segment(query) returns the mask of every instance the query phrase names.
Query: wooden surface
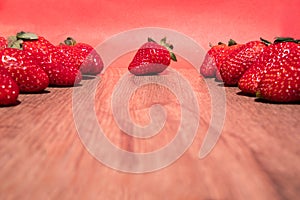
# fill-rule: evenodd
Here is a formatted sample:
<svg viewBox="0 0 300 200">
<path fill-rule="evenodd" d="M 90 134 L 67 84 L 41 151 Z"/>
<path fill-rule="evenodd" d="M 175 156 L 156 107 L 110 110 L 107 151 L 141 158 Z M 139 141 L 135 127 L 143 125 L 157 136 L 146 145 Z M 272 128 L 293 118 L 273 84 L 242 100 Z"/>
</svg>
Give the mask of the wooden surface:
<svg viewBox="0 0 300 200">
<path fill-rule="evenodd" d="M 73 117 L 72 100 L 73 88 L 48 88 L 46 93 L 40 94 L 20 95 L 21 104 L 14 107 L 0 108 L 0 200 L 14 199 L 31 200 L 40 199 L 176 199 L 231 199 L 263 199 L 299 199 L 300 193 L 300 128 L 300 105 L 272 104 L 254 101 L 254 98 L 238 95 L 239 90 L 235 88 L 226 88 L 226 115 L 221 137 L 212 152 L 203 159 L 198 159 L 199 151 L 212 116 L 210 104 L 211 100 L 204 80 L 195 69 L 180 58 L 178 63 L 172 64 L 173 68 L 189 81 L 197 97 L 200 110 L 199 115 L 200 119 L 199 126 L 195 140 L 188 150 L 175 162 L 171 165 L 155 172 L 138 174 L 125 173 L 111 169 L 95 159 L 86 149 L 78 135 Z M 128 62 L 127 58 L 120 58 L 102 74 L 95 98 L 95 112 L 98 117 L 98 121 L 106 135 L 114 144 L 128 151 L 140 153 L 150 152 L 169 143 L 175 135 L 180 123 L 180 109 L 178 101 L 173 93 L 168 89 L 159 85 L 151 84 L 140 87 L 133 95 L 129 103 L 130 114 L 135 123 L 143 125 L 148 124 L 150 119 L 148 113 L 149 107 L 155 103 L 164 106 L 167 116 L 165 126 L 158 135 L 148 139 L 137 139 L 124 134 L 118 127 L 112 115 L 111 102 L 112 91 L 117 82 L 127 71 L 124 61 Z M 214 81 L 209 79 L 208 82 L 219 87 Z M 94 80 L 83 80 L 87 83 Z"/>
</svg>

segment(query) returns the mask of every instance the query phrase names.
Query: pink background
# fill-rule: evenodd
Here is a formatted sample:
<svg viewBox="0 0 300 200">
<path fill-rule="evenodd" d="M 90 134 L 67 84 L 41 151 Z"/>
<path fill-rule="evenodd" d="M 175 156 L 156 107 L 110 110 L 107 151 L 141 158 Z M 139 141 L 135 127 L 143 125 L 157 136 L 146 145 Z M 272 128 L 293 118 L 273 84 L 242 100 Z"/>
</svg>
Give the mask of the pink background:
<svg viewBox="0 0 300 200">
<path fill-rule="evenodd" d="M 117 1 L 113 0 L 45 0 L 41 1 L 33 0 L 0 0 L 0 35 L 7 36 L 21 30 L 35 32 L 46 37 L 55 44 L 58 43 L 68 36 L 72 36 L 79 40 L 87 42 L 95 46 L 111 36 L 120 32 L 135 28 L 148 27 L 156 27 L 169 28 L 186 34 L 201 44 L 204 48 L 208 48 L 208 42 L 215 43 L 233 38 L 239 42 L 244 42 L 257 39 L 261 36 L 270 40 L 277 36 L 289 36 L 300 38 L 300 16 L 299 12 L 300 0 L 250 0 L 246 1 L 232 0 L 205 0 L 193 1 L 171 0 L 146 0 L 142 1 L 134 0 Z"/>
</svg>

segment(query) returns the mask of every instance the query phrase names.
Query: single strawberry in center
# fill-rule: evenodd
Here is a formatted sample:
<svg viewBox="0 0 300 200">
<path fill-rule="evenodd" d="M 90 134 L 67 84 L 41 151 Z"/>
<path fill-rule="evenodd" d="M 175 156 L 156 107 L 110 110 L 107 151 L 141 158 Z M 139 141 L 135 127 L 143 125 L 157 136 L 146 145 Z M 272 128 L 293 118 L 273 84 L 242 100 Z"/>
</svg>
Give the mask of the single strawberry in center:
<svg viewBox="0 0 300 200">
<path fill-rule="evenodd" d="M 148 38 L 148 42 L 142 45 L 138 50 L 128 68 L 128 69 L 132 74 L 137 75 L 146 75 L 157 74 L 163 72 L 170 64 L 172 58 L 173 61 L 177 61 L 175 54 L 172 52 L 173 48 L 173 45 L 167 43 L 165 38 L 162 39 L 159 44 L 150 38 Z"/>
</svg>

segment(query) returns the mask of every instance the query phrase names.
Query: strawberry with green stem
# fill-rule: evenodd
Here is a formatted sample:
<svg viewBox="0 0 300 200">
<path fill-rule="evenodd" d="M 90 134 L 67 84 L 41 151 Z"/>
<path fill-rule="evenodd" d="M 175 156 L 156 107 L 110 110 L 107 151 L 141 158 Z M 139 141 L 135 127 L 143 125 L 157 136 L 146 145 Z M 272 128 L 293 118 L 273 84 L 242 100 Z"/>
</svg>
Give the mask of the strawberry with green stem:
<svg viewBox="0 0 300 200">
<path fill-rule="evenodd" d="M 230 54 L 226 57 L 220 68 L 220 74 L 225 85 L 230 86 L 236 86 L 239 80 L 246 71 L 247 69 L 251 67 L 253 63 L 257 60 L 260 54 L 262 53 L 269 43 L 269 41 L 266 45 L 266 40 L 263 40 L 259 41 L 251 41 L 243 45 L 239 48 L 235 50 Z"/>
<path fill-rule="evenodd" d="M 247 81 L 257 86 L 255 90 L 257 97 L 265 99 L 272 102 L 288 103 L 293 102 L 300 102 L 300 40 L 296 40 L 292 38 L 277 38 L 274 42 L 262 56 L 250 72 L 254 74 L 246 74 L 243 81 Z M 242 84 L 243 82 L 239 83 Z"/>
<path fill-rule="evenodd" d="M 37 61 L 37 65 L 41 66 L 47 74 L 49 78 L 49 85 L 54 86 L 72 86 L 79 83 L 82 77 L 80 71 L 76 67 L 72 65 L 68 65 L 68 58 L 64 56 L 61 52 L 59 52 L 58 48 L 52 44 L 47 40 L 43 37 L 32 33 L 19 32 L 16 36 L 16 40 L 12 43 L 15 47 L 17 44 L 18 48 L 19 48 L 30 53 L 35 57 Z"/>
<path fill-rule="evenodd" d="M 176 61 L 178 60 L 173 52 L 173 47 L 174 46 L 166 42 L 166 38 L 161 39 L 160 43 L 155 42 L 153 39 L 149 38 L 148 37 L 148 41 L 139 48 L 133 59 L 129 65 L 128 69 L 132 74 L 137 75 L 148 75 L 157 74 L 163 72 L 170 64 L 171 60 Z"/>
<path fill-rule="evenodd" d="M 217 45 L 213 46 L 210 43 L 210 49 L 207 53 L 202 64 L 200 68 L 200 73 L 205 77 L 215 77 L 219 74 L 220 64 L 220 62 L 221 64 L 224 57 L 225 57 L 232 51 L 240 46 L 240 44 L 237 44 L 234 40 L 231 39 L 228 41 L 228 45 L 225 44 L 221 42 L 220 41 Z"/>
<path fill-rule="evenodd" d="M 49 80 L 48 76 L 41 67 L 37 66 L 35 58 L 29 53 L 25 51 L 14 48 L 6 48 L 0 51 L 0 68 L 5 68 L 10 75 L 15 81 L 19 85 L 20 92 L 25 93 L 33 93 L 40 92 L 47 88 L 49 84 Z"/>
<path fill-rule="evenodd" d="M 72 62 L 76 64 L 76 65 L 80 70 L 82 74 L 92 75 L 96 75 L 100 73 L 103 70 L 104 66 L 101 56 L 98 53 L 92 46 L 86 43 L 81 42 L 77 42 L 76 40 L 71 37 L 68 37 L 64 42 L 64 44 L 60 44 L 59 47 L 60 51 L 66 55 L 64 56 L 71 57 L 73 58 Z"/>
</svg>

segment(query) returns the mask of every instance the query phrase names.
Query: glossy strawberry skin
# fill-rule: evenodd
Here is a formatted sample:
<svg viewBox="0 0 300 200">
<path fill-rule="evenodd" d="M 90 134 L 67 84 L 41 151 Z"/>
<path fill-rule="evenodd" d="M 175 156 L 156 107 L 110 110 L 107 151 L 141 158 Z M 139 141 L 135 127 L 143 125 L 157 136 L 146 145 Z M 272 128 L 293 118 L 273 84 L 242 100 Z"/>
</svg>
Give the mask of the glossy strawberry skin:
<svg viewBox="0 0 300 200">
<path fill-rule="evenodd" d="M 229 46 L 223 50 L 222 54 L 219 54 L 216 60 L 216 64 L 217 68 L 216 73 L 216 80 L 219 81 L 223 81 L 220 73 L 220 69 L 223 64 L 227 61 L 228 57 L 230 57 L 231 54 L 242 47 L 245 44 L 238 44 L 230 46 Z"/>
<path fill-rule="evenodd" d="M 22 46 L 23 50 L 28 52 L 33 55 L 38 63 L 39 64 L 43 64 L 44 62 L 48 62 L 47 63 L 51 61 L 50 53 L 55 53 L 55 46 L 43 37 L 39 35 L 38 40 L 24 40 L 22 44 Z"/>
<path fill-rule="evenodd" d="M 77 84 L 81 81 L 82 77 L 80 72 L 77 67 L 70 64 L 69 60 L 70 59 L 60 52 L 59 48 L 55 46 L 43 37 L 39 36 L 38 40 L 25 40 L 23 43 L 23 50 L 29 52 L 37 58 L 37 62 L 44 70 L 47 74 L 49 78 L 49 85 L 54 86 L 73 86 Z"/>
<path fill-rule="evenodd" d="M 42 68 L 35 65 L 27 65 L 23 66 L 12 66 L 7 68 L 10 74 L 19 86 L 20 92 L 25 93 L 35 93 L 40 92 L 44 90 L 48 87 L 49 83 L 49 79 L 48 76 Z"/>
<path fill-rule="evenodd" d="M 4 67 L 15 66 L 30 65 L 34 65 L 36 64 L 36 60 L 34 56 L 32 56 L 32 54 L 28 52 L 13 48 L 6 48 L 2 50 L 0 50 L 0 66 L 6 66 Z"/>
<path fill-rule="evenodd" d="M 77 60 L 79 61 L 80 65 L 80 70 L 82 74 L 95 75 L 99 74 L 103 69 L 104 67 L 104 65 L 101 57 L 93 47 L 88 44 L 84 43 L 76 43 L 73 47 L 74 49 L 74 53 L 76 53 Z"/>
<path fill-rule="evenodd" d="M 291 102 L 300 102 L 300 45 L 295 43 L 285 44 L 281 44 L 284 48 L 279 50 L 280 53 L 276 55 L 281 59 L 272 62 L 272 66 L 269 68 L 267 70 L 262 77 L 258 85 L 257 90 L 260 97 L 267 100 L 274 102 L 282 102 L 286 103 Z"/>
<path fill-rule="evenodd" d="M 50 82 L 50 85 L 55 86 L 73 86 L 77 84 L 81 81 L 82 77 L 80 70 L 75 66 L 73 65 L 71 60 L 63 54 L 59 52 L 59 50 L 57 47 L 53 46 L 49 52 L 49 56 L 47 60 L 44 61 L 42 65 L 46 73 L 48 74 Z"/>
<path fill-rule="evenodd" d="M 220 68 L 220 74 L 225 85 L 232 86 L 238 85 L 237 84 L 239 80 L 246 71 L 247 69 L 251 67 L 253 63 L 257 60 L 259 56 L 263 51 L 266 47 L 266 44 L 260 41 L 252 41 L 243 45 L 239 48 L 235 50 L 225 59 Z"/>
<path fill-rule="evenodd" d="M 256 94 L 258 90 L 258 86 L 261 80 L 264 76 L 269 70 L 271 68 L 275 66 L 277 66 L 286 65 L 290 58 L 285 55 L 288 55 L 291 50 L 292 49 L 299 48 L 297 43 L 291 42 L 281 42 L 283 43 L 278 43 L 272 44 L 265 48 L 263 52 L 253 64 L 243 75 L 239 81 L 238 86 L 241 91 L 246 94 L 252 95 L 256 95 Z"/>
<path fill-rule="evenodd" d="M 128 69 L 132 74 L 137 75 L 141 75 L 156 74 L 160 73 L 166 69 L 170 64 L 170 52 L 164 47 L 154 42 L 147 42 L 140 48 L 138 50 L 128 68 Z"/>
<path fill-rule="evenodd" d="M 205 77 L 215 77 L 217 69 L 217 64 L 220 57 L 222 57 L 228 46 L 224 44 L 220 44 L 215 46 L 214 46 L 208 51 L 200 68 L 200 73 Z"/>
<path fill-rule="evenodd" d="M 1 50 L 5 48 L 7 48 L 7 42 L 6 38 L 0 36 L 0 50 Z"/>
<path fill-rule="evenodd" d="M 46 67 L 46 70 L 45 70 L 49 77 L 49 80 L 51 80 L 50 86 L 59 86 L 68 87 L 76 85 L 82 80 L 82 75 L 80 71 L 76 68 L 74 67 L 70 67 L 55 65 L 57 66 Z"/>
<path fill-rule="evenodd" d="M 57 46 L 57 50 L 64 56 L 64 60 L 62 60 L 63 64 L 68 66 L 72 66 L 80 70 L 81 62 L 80 58 L 78 58 L 78 54 L 79 54 L 78 50 L 72 46 L 70 46 L 63 44 L 61 44 Z"/>
<path fill-rule="evenodd" d="M 21 50 L 13 48 L 6 48 L 0 52 L 0 67 L 5 68 L 10 75 L 15 81 L 19 85 L 20 92 L 25 93 L 34 93 L 43 91 L 49 84 L 49 80 L 48 76 L 41 67 L 37 66 L 35 58 L 28 52 Z"/>
<path fill-rule="evenodd" d="M 0 106 L 8 106 L 17 104 L 17 100 L 19 93 L 19 89 L 17 84 L 9 74 L 7 70 L 5 68 L 1 68 L 0 66 Z"/>
<path fill-rule="evenodd" d="M 58 47 L 60 47 L 60 51 L 66 55 L 66 57 L 72 57 L 75 61 L 76 65 L 80 70 L 82 74 L 92 75 L 96 75 L 100 73 L 103 70 L 104 66 L 103 62 L 101 57 L 97 52 L 91 45 L 84 43 L 77 43 L 72 37 L 68 37 L 65 41 L 64 39 L 64 44 L 62 44 Z"/>
</svg>

